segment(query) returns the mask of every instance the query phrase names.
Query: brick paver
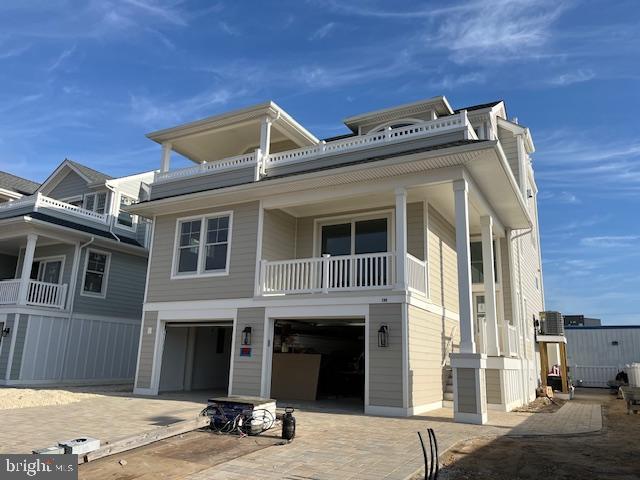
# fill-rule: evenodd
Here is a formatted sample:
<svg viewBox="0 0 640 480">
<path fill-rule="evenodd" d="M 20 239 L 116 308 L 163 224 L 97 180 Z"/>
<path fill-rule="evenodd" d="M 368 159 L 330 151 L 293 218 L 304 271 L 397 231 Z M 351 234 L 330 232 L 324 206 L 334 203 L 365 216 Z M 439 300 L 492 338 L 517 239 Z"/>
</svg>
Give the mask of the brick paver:
<svg viewBox="0 0 640 480">
<path fill-rule="evenodd" d="M 335 413 L 297 411 L 297 437 L 291 444 L 273 447 L 237 458 L 231 461 L 186 477 L 190 480 L 277 479 L 301 480 L 364 479 L 404 479 L 413 475 L 424 464 L 416 432 L 434 427 L 442 453 L 459 441 L 482 435 L 535 435 L 587 433 L 600 430 L 603 424 L 599 404 L 584 404 L 574 401 L 566 404 L 558 412 L 543 414 L 490 412 L 490 425 L 480 426 L 454 423 L 451 409 L 441 409 L 411 418 L 374 417 L 345 412 Z M 196 416 L 204 404 L 208 395 L 183 394 L 156 398 L 146 398 L 121 395 L 107 395 L 63 406 L 37 407 L 0 411 L 0 451 L 17 453 L 52 444 L 61 439 L 89 435 L 105 440 L 111 440 Z"/>
</svg>

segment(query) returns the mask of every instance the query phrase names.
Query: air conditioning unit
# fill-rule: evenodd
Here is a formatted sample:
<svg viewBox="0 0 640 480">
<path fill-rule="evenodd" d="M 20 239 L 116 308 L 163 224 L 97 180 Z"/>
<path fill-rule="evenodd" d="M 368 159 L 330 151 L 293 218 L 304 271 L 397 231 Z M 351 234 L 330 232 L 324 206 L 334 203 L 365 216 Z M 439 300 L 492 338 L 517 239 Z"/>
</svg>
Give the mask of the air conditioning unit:
<svg viewBox="0 0 640 480">
<path fill-rule="evenodd" d="M 560 312 L 554 311 L 546 311 L 544 312 L 540 312 L 540 334 L 545 335 L 564 335 L 564 321 L 563 316 Z"/>
</svg>

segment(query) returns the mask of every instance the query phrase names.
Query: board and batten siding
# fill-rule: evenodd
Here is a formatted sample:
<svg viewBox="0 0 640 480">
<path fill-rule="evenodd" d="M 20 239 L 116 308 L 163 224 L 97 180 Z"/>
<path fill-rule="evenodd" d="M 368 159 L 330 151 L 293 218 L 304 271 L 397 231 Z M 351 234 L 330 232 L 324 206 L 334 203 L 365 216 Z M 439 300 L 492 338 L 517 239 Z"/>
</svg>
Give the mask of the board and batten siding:
<svg viewBox="0 0 640 480">
<path fill-rule="evenodd" d="M 4 380 L 6 376 L 9 359 L 11 341 L 14 335 L 16 335 L 15 325 L 16 315 L 15 313 L 8 313 L 4 322 L 4 328 L 9 328 L 9 335 L 5 337 L 0 338 L 0 379 Z"/>
<path fill-rule="evenodd" d="M 138 359 L 136 388 L 149 389 L 151 385 L 154 358 L 155 340 L 156 341 L 158 313 L 157 311 L 145 311 L 143 318 L 142 327 L 140 333 L 141 337 L 138 355 Z"/>
<path fill-rule="evenodd" d="M 296 218 L 280 210 L 264 210 L 263 223 L 262 259 L 274 261 L 279 260 L 295 259 L 296 237 Z"/>
<path fill-rule="evenodd" d="M 252 297 L 254 293 L 255 270 L 259 208 L 258 201 L 236 205 L 219 207 L 179 214 L 160 216 L 156 218 L 152 258 L 150 260 L 147 302 L 188 301 Z M 177 218 L 212 214 L 233 210 L 233 221 L 231 233 L 229 275 L 195 278 L 171 279 L 171 272 L 176 234 Z"/>
<path fill-rule="evenodd" d="M 444 306 L 448 310 L 452 312 L 459 312 L 457 270 L 457 258 L 455 236 L 455 228 L 433 207 L 429 205 L 429 223 L 428 227 L 429 245 L 429 280 L 431 300 L 438 305 Z"/>
<path fill-rule="evenodd" d="M 233 364 L 232 395 L 237 395 L 260 396 L 261 392 L 262 366 L 263 368 L 262 355 L 264 332 L 265 314 L 265 307 L 256 307 L 252 308 L 241 308 L 237 310 L 237 315 L 235 333 L 234 345 L 232 353 L 233 357 Z M 251 346 L 242 346 L 242 331 L 246 327 L 251 327 Z M 240 352 L 243 347 L 250 348 L 250 356 L 240 356 Z"/>
<path fill-rule="evenodd" d="M 414 407 L 438 402 L 443 399 L 444 383 L 442 363 L 451 351 L 457 351 L 459 343 L 459 330 L 456 322 L 414 306 L 410 305 L 408 309 L 409 373 L 409 405 Z"/>
<path fill-rule="evenodd" d="M 50 191 L 47 196 L 58 200 L 88 193 L 90 190 L 86 181 L 76 173 L 73 171 L 69 171 Z"/>
<path fill-rule="evenodd" d="M 16 330 L 16 337 L 13 355 L 13 361 L 11 366 L 10 377 L 11 380 L 16 380 L 20 379 L 20 375 L 25 349 L 27 330 L 28 324 L 30 320 L 29 315 L 23 314 L 19 314 L 19 321 Z"/>
<path fill-rule="evenodd" d="M 101 247 L 95 248 L 96 251 L 107 252 L 111 253 L 110 265 L 107 280 L 106 296 L 103 298 L 94 296 L 82 295 L 83 283 L 86 260 L 89 251 L 94 249 L 90 246 L 83 249 L 79 264 L 79 269 L 74 308 L 75 312 L 110 317 L 140 319 L 142 312 L 146 274 L 147 258 L 107 249 Z"/>
<path fill-rule="evenodd" d="M 403 407 L 403 374 L 402 315 L 402 303 L 382 303 L 369 305 L 369 402 L 371 406 Z M 382 324 L 389 326 L 389 346 L 384 348 L 378 347 L 378 330 Z"/>
</svg>

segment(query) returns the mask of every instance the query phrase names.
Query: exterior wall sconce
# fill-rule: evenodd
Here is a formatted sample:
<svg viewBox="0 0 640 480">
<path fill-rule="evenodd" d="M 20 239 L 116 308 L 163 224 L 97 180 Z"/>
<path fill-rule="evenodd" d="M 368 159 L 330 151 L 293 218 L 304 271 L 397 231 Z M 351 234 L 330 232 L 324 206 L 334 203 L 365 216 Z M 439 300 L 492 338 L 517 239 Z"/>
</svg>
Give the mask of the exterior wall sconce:
<svg viewBox="0 0 640 480">
<path fill-rule="evenodd" d="M 389 335 L 388 326 L 386 325 L 381 325 L 379 329 L 378 330 L 378 347 L 388 347 L 389 345 Z"/>
<path fill-rule="evenodd" d="M 250 326 L 246 326 L 242 331 L 242 345 L 251 345 L 251 337 L 252 329 Z"/>
<path fill-rule="evenodd" d="M 8 336 L 10 332 L 10 328 L 8 327 L 6 328 L 4 328 L 0 333 L 0 337 L 6 337 Z"/>
</svg>

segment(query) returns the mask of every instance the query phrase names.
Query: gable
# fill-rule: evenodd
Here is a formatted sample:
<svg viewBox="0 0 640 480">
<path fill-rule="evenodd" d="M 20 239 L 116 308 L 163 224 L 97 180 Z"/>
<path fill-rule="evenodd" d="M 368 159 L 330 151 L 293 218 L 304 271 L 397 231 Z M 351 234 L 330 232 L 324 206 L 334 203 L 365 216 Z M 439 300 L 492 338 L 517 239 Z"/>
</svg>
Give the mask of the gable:
<svg viewBox="0 0 640 480">
<path fill-rule="evenodd" d="M 77 196 L 89 192 L 88 183 L 79 175 L 76 172 L 69 169 L 65 169 L 64 172 L 59 173 L 62 177 L 49 192 L 41 192 L 46 195 L 59 200 L 62 199 Z"/>
</svg>

